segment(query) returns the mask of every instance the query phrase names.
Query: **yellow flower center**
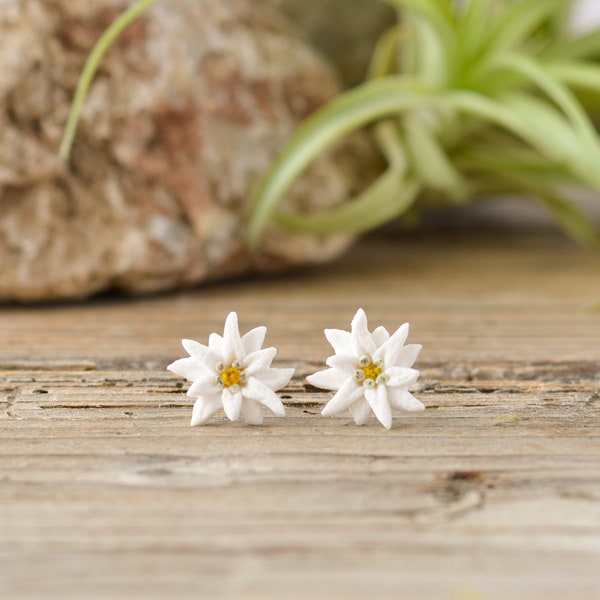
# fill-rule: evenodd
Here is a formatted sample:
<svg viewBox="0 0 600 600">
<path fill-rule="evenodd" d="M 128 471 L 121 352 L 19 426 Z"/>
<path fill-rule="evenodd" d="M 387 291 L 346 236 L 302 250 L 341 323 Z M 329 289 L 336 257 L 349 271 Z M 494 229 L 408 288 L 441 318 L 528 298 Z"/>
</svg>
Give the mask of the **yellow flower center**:
<svg viewBox="0 0 600 600">
<path fill-rule="evenodd" d="M 231 365 L 224 370 L 220 375 L 222 381 L 225 387 L 229 387 L 233 385 L 239 385 L 242 379 L 242 371 L 239 369 Z"/>
<path fill-rule="evenodd" d="M 365 379 L 369 379 L 376 380 L 378 376 L 382 373 L 382 369 L 376 365 L 372 361 L 366 366 L 361 368 L 365 376 Z"/>
</svg>

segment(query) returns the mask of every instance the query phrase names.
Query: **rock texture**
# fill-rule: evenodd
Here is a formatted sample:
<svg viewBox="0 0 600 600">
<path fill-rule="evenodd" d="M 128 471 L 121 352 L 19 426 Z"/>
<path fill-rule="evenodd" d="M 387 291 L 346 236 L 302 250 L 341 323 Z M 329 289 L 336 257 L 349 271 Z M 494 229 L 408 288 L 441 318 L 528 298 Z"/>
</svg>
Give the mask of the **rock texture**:
<svg viewBox="0 0 600 600">
<path fill-rule="evenodd" d="M 124 0 L 1 0 L 0 5 L 0 300 L 33 300 L 83 297 L 111 287 L 137 292 L 161 290 L 260 269 L 328 259 L 346 247 L 347 239 L 317 239 L 269 231 L 260 249 L 252 255 L 246 250 L 242 228 L 248 213 L 248 194 L 297 123 L 340 89 L 331 68 L 306 45 L 286 23 L 264 5 L 247 0 L 163 0 L 126 31 L 104 59 L 86 103 L 69 165 L 62 164 L 56 153 L 78 75 L 93 44 L 109 23 L 130 3 Z M 338 204 L 354 192 L 361 165 L 370 160 L 370 148 L 359 139 L 319 160 L 285 199 L 299 212 Z"/>
</svg>

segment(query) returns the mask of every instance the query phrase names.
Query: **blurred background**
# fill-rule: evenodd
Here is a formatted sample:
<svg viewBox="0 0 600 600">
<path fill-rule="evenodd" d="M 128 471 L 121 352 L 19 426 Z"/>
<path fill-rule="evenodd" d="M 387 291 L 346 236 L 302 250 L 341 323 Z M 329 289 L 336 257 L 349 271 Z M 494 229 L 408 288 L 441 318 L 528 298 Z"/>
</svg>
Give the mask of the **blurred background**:
<svg viewBox="0 0 600 600">
<path fill-rule="evenodd" d="M 336 259 L 360 235 L 387 225 L 401 237 L 425 228 L 559 228 L 579 245 L 596 246 L 600 149 L 595 125 L 600 106 L 600 65 L 599 3 L 594 1 L 432 0 L 253 0 L 138 0 L 3 0 L 0 7 L 0 301 L 34 301 L 87 298 L 99 292 L 116 289 L 141 294 Z M 85 74 L 86 61 L 101 43 L 95 66 Z M 122 24 L 109 39 L 102 36 L 121 19 Z"/>
</svg>

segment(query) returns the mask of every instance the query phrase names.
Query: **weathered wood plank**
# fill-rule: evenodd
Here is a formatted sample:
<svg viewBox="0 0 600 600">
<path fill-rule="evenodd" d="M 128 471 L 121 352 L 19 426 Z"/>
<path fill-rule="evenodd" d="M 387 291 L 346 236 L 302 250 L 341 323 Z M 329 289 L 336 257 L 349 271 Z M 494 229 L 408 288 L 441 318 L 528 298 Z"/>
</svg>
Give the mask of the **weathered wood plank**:
<svg viewBox="0 0 600 600">
<path fill-rule="evenodd" d="M 5 598 L 61 597 L 161 598 L 212 595 L 229 598 L 306 597 L 448 598 L 452 600 L 595 598 L 600 596 L 600 315 L 600 257 L 546 238 L 432 239 L 425 237 L 398 244 L 377 238 L 357 247 L 341 264 L 276 279 L 217 285 L 209 289 L 142 300 L 103 299 L 88 304 L 31 308 L 4 307 L 0 315 L 0 593 Z M 412 325 L 410 340 L 424 344 L 418 395 L 428 407 L 424 413 L 398 413 L 391 432 L 372 421 L 359 429 L 346 415 L 325 419 L 318 412 L 329 396 L 304 383 L 304 376 L 318 368 L 330 351 L 320 331 L 326 326 L 346 327 L 357 306 L 365 306 L 372 322 L 392 327 L 407 319 Z M 220 417 L 201 428 L 188 427 L 192 401 L 184 395 L 185 383 L 164 370 L 165 364 L 182 355 L 180 337 L 206 338 L 232 309 L 238 310 L 243 330 L 264 322 L 269 328 L 267 342 L 279 346 L 278 364 L 297 367 L 296 377 L 283 392 L 288 418 L 267 417 L 261 428 L 232 424 Z"/>
</svg>

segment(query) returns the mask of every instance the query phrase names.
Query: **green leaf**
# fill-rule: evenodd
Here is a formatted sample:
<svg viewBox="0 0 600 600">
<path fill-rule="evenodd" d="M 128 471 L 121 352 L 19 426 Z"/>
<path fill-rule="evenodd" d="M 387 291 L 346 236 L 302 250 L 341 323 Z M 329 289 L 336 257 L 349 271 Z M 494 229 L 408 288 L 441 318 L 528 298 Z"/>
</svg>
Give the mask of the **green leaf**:
<svg viewBox="0 0 600 600">
<path fill-rule="evenodd" d="M 600 163 L 596 151 L 591 148 L 587 140 L 583 140 L 563 116 L 549 104 L 526 93 L 515 92 L 507 94 L 496 100 L 466 91 L 450 91 L 440 97 L 440 101 L 449 102 L 458 110 L 502 127 L 552 160 L 564 165 L 584 182 L 595 189 L 600 190 L 600 171 L 597 167 Z"/>
<path fill-rule="evenodd" d="M 492 65 L 501 67 L 506 70 L 521 74 L 539 88 L 562 109 L 583 138 L 587 138 L 592 144 L 597 144 L 597 134 L 591 121 L 573 93 L 563 84 L 553 76 L 552 72 L 534 60 L 526 56 L 513 53 L 508 53 L 496 59 Z M 600 145 L 597 150 L 600 151 Z"/>
<path fill-rule="evenodd" d="M 79 79 L 76 90 L 60 145 L 59 155 L 64 161 L 68 160 L 82 110 L 88 91 L 102 59 L 121 33 L 146 10 L 155 4 L 157 0 L 139 0 L 122 13 L 106 30 L 95 45 L 87 59 Z"/>
<path fill-rule="evenodd" d="M 315 112 L 299 127 L 270 168 L 253 197 L 253 207 L 248 226 L 248 240 L 251 245 L 256 245 L 263 229 L 273 213 L 278 202 L 294 181 L 319 154 L 345 135 L 376 120 L 422 106 L 433 99 L 431 94 L 421 86 L 402 77 L 395 76 L 370 81 L 342 94 Z"/>
<path fill-rule="evenodd" d="M 596 29 L 586 34 L 577 36 L 565 37 L 553 45 L 547 52 L 548 57 L 565 60 L 570 59 L 596 59 L 600 58 L 600 29 Z"/>
<path fill-rule="evenodd" d="M 412 168 L 419 176 L 425 185 L 438 190 L 446 194 L 456 202 L 464 202 L 468 194 L 468 185 L 462 176 L 449 160 L 438 140 L 436 140 L 431 131 L 418 114 L 410 113 L 403 119 L 405 138 L 411 161 Z"/>
<path fill-rule="evenodd" d="M 600 147 L 596 137 L 593 141 L 576 129 L 562 116 L 560 112 L 546 102 L 525 93 L 514 93 L 504 99 L 507 107 L 520 115 L 526 123 L 527 129 L 524 128 L 532 143 L 537 145 L 549 157 L 564 165 L 583 182 L 594 189 L 600 190 Z"/>
<path fill-rule="evenodd" d="M 410 29 L 414 29 L 414 38 L 413 43 L 409 45 L 406 53 L 410 59 L 410 63 L 417 62 L 411 69 L 409 62 L 405 59 L 405 69 L 409 72 L 418 74 L 427 84 L 437 85 L 441 82 L 450 81 L 456 72 L 455 62 L 458 43 L 454 22 L 454 10 L 451 0 L 388 0 L 389 3 L 401 9 L 402 21 Z"/>
<path fill-rule="evenodd" d="M 380 77 L 384 77 L 395 73 L 397 65 L 398 52 L 398 48 L 402 38 L 405 34 L 404 29 L 397 25 L 386 30 L 379 38 L 375 46 L 368 68 L 367 79 L 372 79 Z"/>
<path fill-rule="evenodd" d="M 459 151 L 454 157 L 456 167 L 468 175 L 479 174 L 490 180 L 496 180 L 500 186 L 505 178 L 501 173 L 509 172 L 537 179 L 543 179 L 549 186 L 578 187 L 580 180 L 558 163 L 550 160 L 526 147 L 518 145 L 514 142 L 509 144 L 502 140 L 495 143 L 493 138 L 483 143 L 471 144 Z"/>
<path fill-rule="evenodd" d="M 571 60 L 573 61 L 561 60 L 548 64 L 547 69 L 558 80 L 571 87 L 586 89 L 600 93 L 600 67 L 597 63 Z"/>
<path fill-rule="evenodd" d="M 592 248 L 599 248 L 600 238 L 598 228 L 571 200 L 561 196 L 560 190 L 550 186 L 545 178 L 533 177 L 511 171 L 502 171 L 503 176 L 514 181 L 521 190 L 535 200 L 542 203 L 556 223 L 567 235 L 580 244 Z"/>
<path fill-rule="evenodd" d="M 443 38 L 438 33 L 430 21 L 419 16 L 415 16 L 410 19 L 410 24 L 414 30 L 415 62 L 414 73 L 424 84 L 433 88 L 441 88 L 448 85 L 452 77 L 454 69 L 452 61 L 455 51 L 454 45 L 444 44 Z"/>
<path fill-rule="evenodd" d="M 473 59 L 478 56 L 488 39 L 490 34 L 491 19 L 496 3 L 492 0 L 469 0 L 459 21 L 458 28 L 458 37 L 461 49 L 463 60 L 468 64 Z"/>
<path fill-rule="evenodd" d="M 414 180 L 407 180 L 402 173 L 394 169 L 389 169 L 353 200 L 327 212 L 312 215 L 294 216 L 279 214 L 274 219 L 280 225 L 295 232 L 305 232 L 317 235 L 329 235 L 342 233 L 351 234 L 363 233 L 390 221 L 405 212 L 413 203 L 420 188 Z"/>
<path fill-rule="evenodd" d="M 520 0 L 516 2 L 504 2 L 500 5 L 504 8 L 503 14 L 497 18 L 497 24 L 490 32 L 489 41 L 486 45 L 486 51 L 490 56 L 501 53 L 507 50 L 518 48 L 527 40 L 531 38 L 534 32 L 539 28 L 559 10 L 564 6 L 564 0 Z"/>
</svg>

